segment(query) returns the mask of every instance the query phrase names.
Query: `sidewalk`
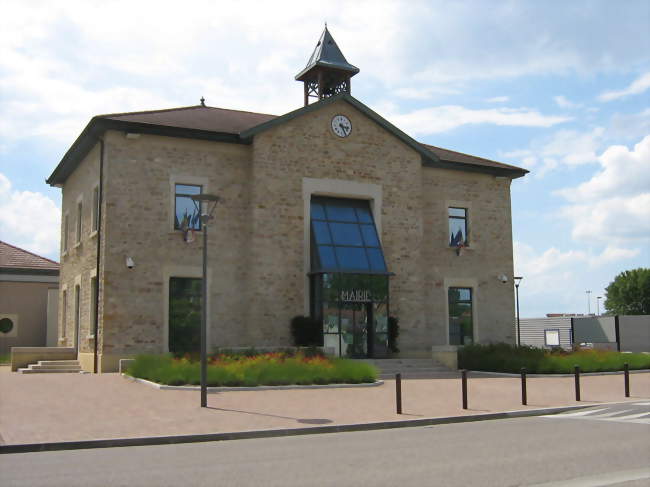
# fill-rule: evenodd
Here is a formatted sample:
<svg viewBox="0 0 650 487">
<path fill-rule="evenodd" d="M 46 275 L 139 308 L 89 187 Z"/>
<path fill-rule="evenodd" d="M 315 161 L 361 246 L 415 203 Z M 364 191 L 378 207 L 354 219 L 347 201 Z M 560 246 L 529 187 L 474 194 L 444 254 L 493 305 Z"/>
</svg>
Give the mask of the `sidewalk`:
<svg viewBox="0 0 650 487">
<path fill-rule="evenodd" d="M 501 377 L 469 374 L 468 410 L 461 409 L 461 390 L 459 374 L 451 373 L 436 379 L 402 380 L 403 415 L 395 414 L 395 385 L 392 379 L 377 387 L 330 389 L 309 389 L 223 392 L 208 394 L 208 408 L 199 408 L 199 392 L 159 390 L 128 380 L 117 374 L 41 374 L 25 375 L 9 372 L 8 367 L 0 367 L 0 444 L 7 445 L 120 438 L 130 438 L 287 429 L 485 414 L 500 412 L 625 401 L 622 375 L 586 376 L 581 377 L 582 402 L 575 402 L 573 378 L 528 378 L 528 406 L 521 406 L 520 380 L 515 377 Z M 650 372 L 630 375 L 632 401 L 650 398 Z"/>
</svg>

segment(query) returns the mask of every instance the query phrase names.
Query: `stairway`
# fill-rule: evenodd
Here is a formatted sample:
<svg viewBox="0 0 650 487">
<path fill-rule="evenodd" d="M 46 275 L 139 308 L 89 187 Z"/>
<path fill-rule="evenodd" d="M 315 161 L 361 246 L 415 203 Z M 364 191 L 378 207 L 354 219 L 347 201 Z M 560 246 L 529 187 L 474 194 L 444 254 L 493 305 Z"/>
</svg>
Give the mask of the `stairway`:
<svg viewBox="0 0 650 487">
<path fill-rule="evenodd" d="M 44 360 L 39 362 L 36 364 L 31 364 L 26 368 L 20 368 L 16 371 L 23 374 L 44 373 L 77 373 L 81 372 L 81 368 L 79 364 L 78 360 Z"/>
<path fill-rule="evenodd" d="M 444 377 L 457 372 L 432 359 L 411 359 L 405 358 L 403 359 L 363 359 L 362 361 L 369 363 L 378 368 L 380 372 L 378 379 L 394 379 L 396 373 L 401 373 L 402 379 L 427 379 Z"/>
</svg>

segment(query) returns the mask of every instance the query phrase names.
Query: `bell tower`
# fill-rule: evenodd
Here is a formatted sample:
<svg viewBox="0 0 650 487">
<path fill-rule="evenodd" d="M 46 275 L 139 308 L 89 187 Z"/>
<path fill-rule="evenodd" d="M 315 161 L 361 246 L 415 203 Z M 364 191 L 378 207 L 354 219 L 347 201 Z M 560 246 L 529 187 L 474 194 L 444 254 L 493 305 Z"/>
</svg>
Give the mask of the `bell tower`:
<svg viewBox="0 0 650 487">
<path fill-rule="evenodd" d="M 308 106 L 310 96 L 319 100 L 344 92 L 351 93 L 351 77 L 360 72 L 359 68 L 348 63 L 327 28 L 325 23 L 325 28 L 305 68 L 294 79 L 304 82 L 304 105 Z"/>
</svg>

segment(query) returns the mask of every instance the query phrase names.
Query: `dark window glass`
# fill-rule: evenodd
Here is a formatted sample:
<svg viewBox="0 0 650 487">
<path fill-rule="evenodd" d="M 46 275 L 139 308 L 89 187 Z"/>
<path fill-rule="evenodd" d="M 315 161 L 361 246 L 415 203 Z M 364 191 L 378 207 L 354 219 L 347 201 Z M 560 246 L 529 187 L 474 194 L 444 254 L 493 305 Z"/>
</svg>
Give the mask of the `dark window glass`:
<svg viewBox="0 0 650 487">
<path fill-rule="evenodd" d="M 323 220 L 326 219 L 325 212 L 323 206 L 323 205 L 316 203 L 312 203 L 311 206 L 311 215 L 312 219 L 319 219 Z"/>
<path fill-rule="evenodd" d="M 358 220 L 363 223 L 373 223 L 372 215 L 371 214 L 369 210 L 369 208 L 358 208 L 360 207 L 356 208 L 356 212 L 358 217 Z"/>
<path fill-rule="evenodd" d="M 380 249 L 372 248 L 368 248 L 367 251 L 368 256 L 371 270 L 376 271 L 385 271 L 386 269 L 383 256 Z"/>
<path fill-rule="evenodd" d="M 452 247 L 457 247 L 463 245 L 465 246 L 469 244 L 467 230 L 467 210 L 463 208 L 455 208 L 451 207 L 448 209 L 449 219 L 449 245 Z"/>
<path fill-rule="evenodd" d="M 320 244 L 327 243 L 331 243 L 331 240 L 327 223 L 319 221 L 315 221 L 311 224 L 313 225 L 314 234 L 316 242 Z"/>
<path fill-rule="evenodd" d="M 172 277 L 169 286 L 169 351 L 177 355 L 183 355 L 189 353 L 196 353 L 200 351 L 201 294 L 201 279 Z"/>
<path fill-rule="evenodd" d="M 200 216 L 194 203 L 191 199 L 191 196 L 201 194 L 203 187 L 196 185 L 175 184 L 175 217 L 174 228 L 182 230 L 189 229 L 200 230 Z"/>
<path fill-rule="evenodd" d="M 330 222 L 329 225 L 332 232 L 333 243 L 337 245 L 347 245 L 362 246 L 363 244 L 358 224 L 351 224 Z"/>
<path fill-rule="evenodd" d="M 314 197 L 311 203 L 312 252 L 312 270 L 347 271 L 386 272 L 385 261 L 368 202 L 364 200 L 348 200 L 323 197 Z"/>
<path fill-rule="evenodd" d="M 347 206 L 339 206 L 334 204 L 326 206 L 327 217 L 329 220 L 340 221 L 352 222 L 356 222 L 357 220 L 354 208 Z"/>
<path fill-rule="evenodd" d="M 334 269 L 338 268 L 336 259 L 334 253 L 334 247 L 328 246 L 318 246 L 318 249 L 320 257 L 320 263 L 322 268 L 327 269 Z"/>
<path fill-rule="evenodd" d="M 472 306 L 472 288 L 459 288 L 451 287 L 448 291 L 449 325 L 449 341 L 450 345 L 468 345 L 473 343 L 473 329 Z"/>
<path fill-rule="evenodd" d="M 374 225 L 361 225 L 361 229 L 363 236 L 364 242 L 366 246 L 374 247 L 378 247 L 380 246 L 376 231 L 375 230 Z"/>
</svg>

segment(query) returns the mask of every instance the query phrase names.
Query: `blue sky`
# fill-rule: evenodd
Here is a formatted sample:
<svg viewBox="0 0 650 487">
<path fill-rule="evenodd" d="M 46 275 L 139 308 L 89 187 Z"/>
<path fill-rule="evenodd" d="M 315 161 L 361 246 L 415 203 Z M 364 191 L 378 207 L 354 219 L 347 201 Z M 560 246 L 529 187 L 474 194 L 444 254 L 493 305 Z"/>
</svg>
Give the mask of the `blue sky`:
<svg viewBox="0 0 650 487">
<path fill-rule="evenodd" d="M 623 270 L 650 265 L 650 1 L 531 1 L 329 2 L 325 5 L 302 2 L 29 1 L 1 0 L 0 39 L 0 239 L 59 260 L 60 191 L 43 183 L 87 122 L 95 114 L 195 105 L 203 95 L 210 106 L 283 114 L 302 105 L 302 86 L 292 79 L 304 66 L 326 22 L 348 60 L 362 70 L 354 79 L 352 95 L 422 142 L 526 167 L 532 173 L 512 183 L 512 196 L 515 273 L 524 277 L 520 290 L 522 316 L 541 316 L 551 312 L 587 313 L 587 290 L 591 290 L 591 312 L 610 281 Z"/>
</svg>

